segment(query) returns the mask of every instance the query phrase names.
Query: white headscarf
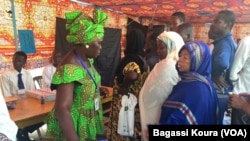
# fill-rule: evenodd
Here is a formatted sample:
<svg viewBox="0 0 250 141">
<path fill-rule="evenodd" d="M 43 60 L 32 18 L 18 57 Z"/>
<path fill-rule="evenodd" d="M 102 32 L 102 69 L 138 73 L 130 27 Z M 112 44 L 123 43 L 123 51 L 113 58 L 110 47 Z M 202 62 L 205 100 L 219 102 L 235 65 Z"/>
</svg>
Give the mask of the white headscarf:
<svg viewBox="0 0 250 141">
<path fill-rule="evenodd" d="M 148 132 L 147 125 L 152 124 L 157 124 L 159 120 L 161 112 L 161 107 L 163 103 L 168 96 L 171 92 L 174 85 L 176 85 L 179 80 L 178 73 L 175 67 L 175 65 L 178 59 L 178 53 L 180 49 L 184 44 L 184 42 L 181 36 L 177 33 L 172 31 L 168 32 L 164 31 L 164 32 L 160 34 L 157 38 L 157 40 L 161 40 L 167 47 L 168 53 L 165 59 L 164 59 L 157 63 L 151 71 L 143 85 L 143 86 L 140 91 L 139 98 L 139 103 L 142 131 L 142 135 L 141 135 L 144 141 L 148 141 L 148 137 L 144 134 Z"/>
<path fill-rule="evenodd" d="M 173 31 L 165 31 L 161 33 L 157 38 L 157 40 L 159 40 L 163 42 L 167 47 L 168 53 L 166 57 L 166 59 L 171 58 L 176 59 L 174 60 L 178 60 L 179 56 L 178 58 L 178 53 L 181 48 L 184 44 L 184 42 L 181 36 L 177 33 Z"/>
</svg>

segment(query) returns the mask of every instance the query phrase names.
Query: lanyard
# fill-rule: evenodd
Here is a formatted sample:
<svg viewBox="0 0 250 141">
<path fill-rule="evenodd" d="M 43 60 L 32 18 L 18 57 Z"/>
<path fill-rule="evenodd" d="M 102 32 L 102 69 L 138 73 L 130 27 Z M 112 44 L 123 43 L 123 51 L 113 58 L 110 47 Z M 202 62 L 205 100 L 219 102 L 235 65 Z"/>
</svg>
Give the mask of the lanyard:
<svg viewBox="0 0 250 141">
<path fill-rule="evenodd" d="M 75 54 L 78 60 L 79 62 L 80 60 L 81 65 L 85 68 L 88 74 L 91 78 L 93 81 L 95 85 L 96 90 L 95 88 L 96 91 L 97 89 L 97 84 L 94 78 L 91 74 L 87 66 L 83 60 L 75 50 L 74 49 L 74 54 Z"/>
</svg>

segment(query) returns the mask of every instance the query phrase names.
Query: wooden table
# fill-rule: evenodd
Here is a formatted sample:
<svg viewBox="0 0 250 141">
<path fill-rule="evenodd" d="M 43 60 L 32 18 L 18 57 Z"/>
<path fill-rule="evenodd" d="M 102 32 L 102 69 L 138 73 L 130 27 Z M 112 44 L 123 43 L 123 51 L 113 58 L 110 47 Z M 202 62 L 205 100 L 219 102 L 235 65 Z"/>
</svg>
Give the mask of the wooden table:
<svg viewBox="0 0 250 141">
<path fill-rule="evenodd" d="M 54 105 L 54 101 L 46 102 L 43 104 L 40 103 L 40 100 L 34 98 L 28 97 L 26 98 L 21 100 L 17 100 L 16 103 L 16 108 L 12 110 L 9 110 L 10 116 L 12 120 L 16 123 L 19 128 L 21 128 L 36 124 L 37 123 L 44 121 L 44 119 L 48 114 L 50 112 Z"/>
<path fill-rule="evenodd" d="M 40 100 L 34 98 L 28 97 L 26 98 L 21 100 L 17 100 L 16 103 L 15 109 L 9 111 L 11 119 L 16 123 L 19 128 L 21 128 L 36 124 L 37 123 L 44 121 L 45 118 L 52 109 L 54 105 L 55 101 L 45 102 L 45 104 L 41 104 L 40 101 Z M 102 102 L 103 104 L 108 102 L 112 100 L 113 90 L 114 89 L 110 87 L 106 87 L 108 90 L 108 96 L 102 98 Z M 9 98 L 5 100 L 8 101 L 12 101 L 13 98 Z"/>
</svg>

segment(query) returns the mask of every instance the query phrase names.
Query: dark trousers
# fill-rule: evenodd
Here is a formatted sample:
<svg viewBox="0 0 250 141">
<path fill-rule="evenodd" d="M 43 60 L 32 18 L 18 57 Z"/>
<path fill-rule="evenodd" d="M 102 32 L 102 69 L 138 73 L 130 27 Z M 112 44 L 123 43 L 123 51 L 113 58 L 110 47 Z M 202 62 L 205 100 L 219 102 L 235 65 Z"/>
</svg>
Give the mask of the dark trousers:
<svg viewBox="0 0 250 141">
<path fill-rule="evenodd" d="M 228 96 L 229 92 L 233 91 L 232 90 L 232 86 L 230 85 L 227 87 L 229 88 L 221 89 L 214 83 L 214 86 L 218 97 L 219 113 L 219 117 L 221 124 L 224 124 L 224 118 L 225 112 L 227 111 L 229 104 L 228 106 L 229 102 L 229 94 Z"/>
<path fill-rule="evenodd" d="M 228 96 L 229 95 L 220 95 L 219 93 L 218 97 L 219 109 L 220 110 L 219 115 L 220 122 L 223 123 L 224 117 L 224 115 L 228 107 L 228 101 L 229 103 Z"/>
<path fill-rule="evenodd" d="M 42 123 L 38 123 L 21 129 L 18 129 L 17 136 L 18 141 L 30 141 L 30 139 L 28 133 L 31 133 L 38 129 L 43 125 L 44 125 L 44 122 L 40 122 Z"/>
</svg>

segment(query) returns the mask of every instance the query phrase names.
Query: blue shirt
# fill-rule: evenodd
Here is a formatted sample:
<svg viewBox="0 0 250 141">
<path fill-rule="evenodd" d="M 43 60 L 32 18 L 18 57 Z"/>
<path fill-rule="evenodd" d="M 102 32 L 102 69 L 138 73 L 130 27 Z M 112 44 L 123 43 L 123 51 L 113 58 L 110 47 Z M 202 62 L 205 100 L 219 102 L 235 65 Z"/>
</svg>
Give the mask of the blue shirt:
<svg viewBox="0 0 250 141">
<path fill-rule="evenodd" d="M 237 45 L 231 33 L 229 33 L 220 38 L 215 40 L 213 43 L 214 44 L 214 48 L 212 54 L 212 76 L 216 76 L 217 77 L 223 75 L 225 76 L 225 79 L 232 88 L 231 80 L 230 82 L 229 76 L 231 67 L 236 49 Z"/>
</svg>

